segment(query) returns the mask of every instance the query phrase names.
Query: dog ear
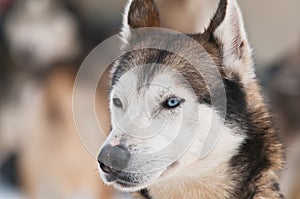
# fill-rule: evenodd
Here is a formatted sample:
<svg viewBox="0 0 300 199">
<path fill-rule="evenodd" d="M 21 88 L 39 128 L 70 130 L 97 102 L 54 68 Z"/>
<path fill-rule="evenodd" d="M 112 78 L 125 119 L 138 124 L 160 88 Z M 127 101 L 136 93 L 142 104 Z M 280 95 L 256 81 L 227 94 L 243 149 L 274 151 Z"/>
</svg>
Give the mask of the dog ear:
<svg viewBox="0 0 300 199">
<path fill-rule="evenodd" d="M 203 35 L 205 39 L 211 41 L 216 42 L 221 49 L 222 57 L 222 65 L 224 69 L 228 74 L 232 73 L 237 74 L 246 81 L 255 77 L 253 69 L 252 54 L 245 30 L 243 21 L 241 13 L 238 5 L 236 0 L 220 0 L 217 10 L 210 23 L 207 29 L 204 31 Z"/>
<path fill-rule="evenodd" d="M 130 0 L 128 4 L 126 9 L 125 12 L 123 23 L 127 23 L 122 25 L 125 26 L 129 26 L 129 28 L 133 29 L 137 28 L 150 27 L 159 27 L 160 25 L 160 19 L 158 10 L 154 0 Z"/>
</svg>

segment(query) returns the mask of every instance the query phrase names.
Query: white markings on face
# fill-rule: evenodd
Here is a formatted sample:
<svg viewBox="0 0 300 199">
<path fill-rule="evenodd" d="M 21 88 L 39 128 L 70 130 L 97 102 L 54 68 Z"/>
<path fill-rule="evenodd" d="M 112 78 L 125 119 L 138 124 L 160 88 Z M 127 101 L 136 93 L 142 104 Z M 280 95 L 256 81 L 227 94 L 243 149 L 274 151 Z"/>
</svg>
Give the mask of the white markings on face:
<svg viewBox="0 0 300 199">
<path fill-rule="evenodd" d="M 154 78 L 150 84 L 145 84 L 140 89 L 137 85 L 137 71 L 133 70 L 123 75 L 112 91 L 111 98 L 113 102 L 116 97 L 122 101 L 123 107 L 121 108 L 115 105 L 117 103 L 111 103 L 111 107 L 113 126 L 117 127 L 120 132 L 116 132 L 116 134 L 124 133 L 133 137 L 146 138 L 151 140 L 146 141 L 152 146 L 153 150 L 158 151 L 162 149 L 175 138 L 181 125 L 182 115 L 180 106 L 186 103 L 185 102 L 184 98 L 193 98 L 189 91 L 182 92 L 180 88 L 176 86 L 175 78 L 172 79 L 168 73 L 163 73 Z M 175 108 L 165 107 L 165 104 L 168 99 L 174 99 L 179 101 Z M 165 129 L 172 130 L 172 133 L 167 133 Z"/>
</svg>

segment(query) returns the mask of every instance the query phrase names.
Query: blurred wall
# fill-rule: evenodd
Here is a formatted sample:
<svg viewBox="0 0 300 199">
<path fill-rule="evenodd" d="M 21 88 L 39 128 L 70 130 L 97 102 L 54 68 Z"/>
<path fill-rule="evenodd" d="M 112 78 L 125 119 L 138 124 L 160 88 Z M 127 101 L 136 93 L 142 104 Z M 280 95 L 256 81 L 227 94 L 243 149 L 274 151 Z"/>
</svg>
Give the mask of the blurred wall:
<svg viewBox="0 0 300 199">
<path fill-rule="evenodd" d="M 300 4 L 300 0 L 239 0 L 240 5 L 245 19 L 246 26 L 249 36 L 250 43 L 251 43 L 253 48 L 256 62 L 260 65 L 265 65 L 270 63 L 287 53 L 291 49 L 296 48 L 300 46 L 300 10 L 299 12 Z"/>
</svg>

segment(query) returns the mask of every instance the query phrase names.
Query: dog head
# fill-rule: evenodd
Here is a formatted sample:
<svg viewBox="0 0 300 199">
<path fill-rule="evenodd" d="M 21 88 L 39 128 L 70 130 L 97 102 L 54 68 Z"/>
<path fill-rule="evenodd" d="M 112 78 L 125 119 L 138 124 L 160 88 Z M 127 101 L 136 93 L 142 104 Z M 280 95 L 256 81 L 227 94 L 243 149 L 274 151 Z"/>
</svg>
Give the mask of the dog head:
<svg viewBox="0 0 300 199">
<path fill-rule="evenodd" d="M 128 50 L 114 63 L 110 96 L 111 126 L 111 131 L 98 156 L 100 175 L 105 182 L 123 191 L 135 191 L 151 185 L 170 177 L 180 177 L 193 178 L 193 176 L 204 176 L 220 165 L 225 165 L 236 152 L 244 139 L 243 135 L 236 132 L 242 128 L 234 118 L 239 116 L 239 111 L 245 107 L 245 98 L 243 87 L 254 79 L 254 74 L 252 67 L 251 52 L 244 29 L 242 18 L 237 3 L 233 0 L 220 0 L 218 7 L 208 27 L 203 33 L 185 35 L 192 40 L 186 40 L 173 34 L 167 37 L 156 34 L 146 34 L 144 29 L 135 35 L 133 29 L 151 27 L 162 27 L 158 9 L 153 0 L 132 0 L 127 7 L 123 27 L 124 48 Z M 217 130 L 211 127 L 212 117 L 221 123 L 226 119 L 225 125 L 222 126 L 220 136 L 214 136 L 218 140 L 208 155 L 204 158 L 199 157 L 201 147 L 205 145 L 206 139 Z M 179 51 L 189 55 L 197 54 L 197 65 L 204 71 L 201 75 L 189 61 L 175 53 L 153 48 L 141 48 L 145 46 L 151 46 L 161 43 L 176 46 Z M 217 98 L 224 87 L 227 97 L 227 107 L 230 117 L 226 114 L 220 113 L 220 107 L 212 105 L 212 97 Z M 204 47 L 198 51 L 193 48 L 193 41 Z M 222 81 L 218 81 L 215 73 L 219 74 Z M 198 169 L 192 173 L 187 171 L 196 168 Z M 216 71 L 209 65 L 216 65 Z M 237 101 L 242 104 L 236 106 Z"/>
</svg>

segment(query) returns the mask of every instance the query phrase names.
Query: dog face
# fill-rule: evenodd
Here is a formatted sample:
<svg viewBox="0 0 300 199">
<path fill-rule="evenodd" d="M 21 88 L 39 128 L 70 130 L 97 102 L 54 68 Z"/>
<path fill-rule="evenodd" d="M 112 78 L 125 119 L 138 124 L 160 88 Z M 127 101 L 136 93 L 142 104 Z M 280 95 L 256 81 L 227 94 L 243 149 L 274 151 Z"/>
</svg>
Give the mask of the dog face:
<svg viewBox="0 0 300 199">
<path fill-rule="evenodd" d="M 173 53 L 154 49 L 142 49 L 132 51 L 123 55 L 115 64 L 112 73 L 112 83 L 110 97 L 110 105 L 112 126 L 110 134 L 106 141 L 103 145 L 98 157 L 100 175 L 105 182 L 113 185 L 117 188 L 124 191 L 135 191 L 164 180 L 169 177 L 182 178 L 204 177 L 221 165 L 226 165 L 230 159 L 234 155 L 245 138 L 241 134 L 235 133 L 241 128 L 233 121 L 228 121 L 222 128 L 219 140 L 207 157 L 202 160 L 199 156 L 201 147 L 205 144 L 207 134 L 211 132 L 211 121 L 213 117 L 221 124 L 225 116 L 219 113 L 218 108 L 213 106 L 211 102 L 211 95 L 217 96 L 221 88 L 216 81 L 211 91 L 202 77 L 191 65 L 188 61 Z M 251 55 L 238 8 L 234 1 L 221 0 L 217 10 L 207 30 L 202 34 L 188 35 L 202 45 L 209 54 L 216 65 L 223 81 L 231 86 L 225 85 L 226 88 L 235 87 L 233 92 L 237 92 L 243 97 L 243 84 L 247 84 L 253 77 L 251 65 Z M 152 0 L 133 0 L 128 6 L 124 21 L 124 30 L 123 37 L 127 46 L 138 45 L 145 46 L 156 41 L 170 43 L 168 39 L 156 37 L 151 38 L 138 37 L 138 43 L 135 36 L 131 35 L 130 31 L 136 28 L 151 27 L 157 27 L 161 26 L 158 9 Z M 178 47 L 183 41 L 179 40 L 172 40 Z M 183 51 L 193 53 L 192 49 L 184 48 Z M 207 61 L 203 58 L 201 65 L 206 66 Z M 215 76 L 207 74 L 209 79 L 214 80 Z M 193 175 L 188 171 L 193 169 Z M 232 104 L 235 100 L 229 100 Z"/>
<path fill-rule="evenodd" d="M 103 177 L 108 181 L 116 182 L 117 187 L 131 187 L 140 188 L 162 175 L 166 168 L 174 163 L 178 155 L 176 148 L 184 148 L 184 142 L 180 143 L 176 138 L 179 133 L 184 133 L 187 139 L 192 136 L 193 128 L 197 122 L 197 118 L 193 114 L 198 108 L 197 97 L 193 94 L 192 89 L 188 89 L 182 82 L 180 76 L 176 72 L 164 68 L 156 69 L 158 73 L 151 81 L 139 86 L 141 73 L 145 73 L 145 67 L 136 67 L 123 75 L 115 86 L 111 94 L 112 129 L 110 136 L 107 140 L 99 156 L 102 161 L 101 169 L 110 173 L 112 168 L 106 168 L 109 164 L 113 169 L 113 175 L 104 174 Z M 116 153 L 117 156 L 122 155 L 114 160 L 108 158 L 107 154 Z M 164 148 L 172 143 L 172 147 Z M 160 66 L 151 66 L 155 68 Z M 123 85 L 127 85 L 125 89 Z"/>
</svg>

